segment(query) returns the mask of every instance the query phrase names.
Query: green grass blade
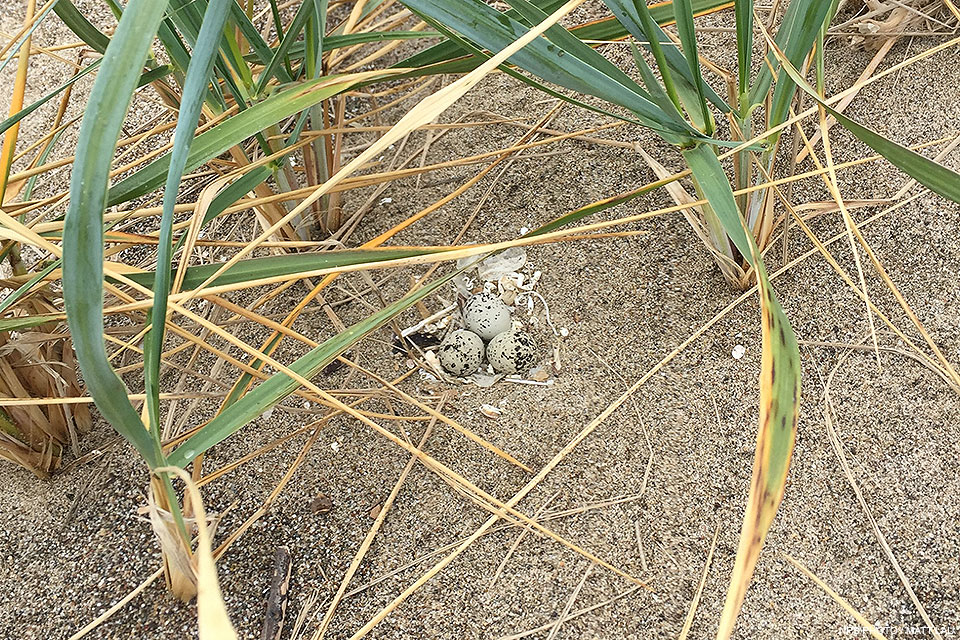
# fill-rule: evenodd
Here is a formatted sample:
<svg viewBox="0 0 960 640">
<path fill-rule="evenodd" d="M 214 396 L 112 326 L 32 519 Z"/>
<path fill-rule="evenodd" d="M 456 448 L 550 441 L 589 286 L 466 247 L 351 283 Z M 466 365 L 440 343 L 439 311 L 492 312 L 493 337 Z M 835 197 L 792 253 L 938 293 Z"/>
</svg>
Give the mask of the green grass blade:
<svg viewBox="0 0 960 640">
<path fill-rule="evenodd" d="M 398 63 L 395 67 L 412 68 L 419 68 L 437 64 L 445 65 L 436 73 L 465 73 L 482 63 L 482 59 L 471 57 L 458 60 L 465 52 L 451 42 L 441 42 Z M 623 39 L 631 34 L 615 16 L 590 22 L 570 29 L 571 33 L 583 40 L 598 40 L 605 41 Z M 657 24 L 664 25 L 673 23 L 673 8 L 671 2 L 659 2 L 648 7 Z M 732 5 L 731 0 L 692 0 L 697 15 Z M 552 12 L 562 4 L 562 0 L 531 0 L 532 3 L 546 13 Z M 520 17 L 514 10 L 505 11 L 506 16 L 516 19 Z"/>
<path fill-rule="evenodd" d="M 269 4 L 273 21 L 274 27 L 276 30 L 278 38 L 283 38 L 285 33 L 283 27 L 282 20 L 279 7 L 276 0 L 269 0 Z"/>
<path fill-rule="evenodd" d="M 0 319 L 0 332 L 20 331 L 39 326 L 51 322 L 63 321 L 65 318 L 65 314 L 37 314 L 39 315 L 21 316 Z"/>
<path fill-rule="evenodd" d="M 829 106 L 817 92 L 785 58 L 783 52 L 773 48 L 773 53 L 783 61 L 782 68 L 796 84 L 821 105 L 824 109 L 857 138 L 894 165 L 935 193 L 950 200 L 960 203 L 960 174 L 907 148 L 860 124 Z"/>
<path fill-rule="evenodd" d="M 699 105 L 700 95 L 694 87 L 695 80 L 690 71 L 690 64 L 685 56 L 668 37 L 661 27 L 663 20 L 654 13 L 655 7 L 646 7 L 644 3 L 627 0 L 604 0 L 624 28 L 637 39 L 646 42 L 645 47 L 653 54 L 661 73 L 667 92 L 680 110 L 681 103 L 697 107 L 693 114 L 697 125 L 703 128 L 707 121 L 703 121 Z M 708 84 L 700 82 L 701 91 L 712 104 L 725 113 L 730 112 L 730 107 Z M 695 8 L 702 3 L 693 2 Z M 578 37 L 585 37 L 582 33 L 577 32 Z"/>
<path fill-rule="evenodd" d="M 177 33 L 175 27 L 168 18 L 162 21 L 157 33 L 157 38 L 161 43 L 175 68 L 177 73 L 177 80 L 181 86 L 183 82 L 183 75 L 189 65 L 190 57 L 189 51 Z"/>
<path fill-rule="evenodd" d="M 832 3 L 824 0 L 793 0 L 788 7 L 781 26 L 775 38 L 776 43 L 794 67 L 799 67 L 812 49 L 822 26 L 826 20 Z M 785 121 L 796 90 L 796 84 L 788 77 L 783 77 L 781 73 L 774 91 L 768 118 L 768 127 L 774 127 Z M 771 65 L 775 70 L 780 66 L 777 57 L 771 52 L 767 57 L 768 64 L 763 64 L 751 90 L 748 106 L 742 108 L 743 113 L 747 113 L 751 109 L 764 101 L 772 81 Z"/>
<path fill-rule="evenodd" d="M 215 279 L 209 286 L 222 286 L 324 269 L 337 269 L 352 265 L 372 263 L 437 253 L 440 249 L 427 247 L 423 248 L 406 248 L 356 249 L 285 254 L 241 260 Z M 183 290 L 190 290 L 198 286 L 218 270 L 221 265 L 215 263 L 187 267 L 183 283 Z M 146 287 L 153 289 L 156 281 L 156 272 L 142 272 L 127 275 L 130 279 Z"/>
<path fill-rule="evenodd" d="M 753 31 L 754 18 L 753 5 L 753 0 L 735 0 L 736 36 L 738 60 L 738 89 L 740 100 L 739 109 L 745 109 L 744 103 L 749 90 L 754 36 Z"/>
<path fill-rule="evenodd" d="M 80 12 L 70 0 L 58 0 L 53 10 L 69 29 L 78 37 L 89 46 L 99 53 L 104 53 L 110 41 L 108 37 L 95 27 Z"/>
<path fill-rule="evenodd" d="M 748 233 L 735 201 L 729 182 L 717 157 L 707 145 L 698 145 L 682 152 L 700 188 L 738 249 L 755 268 L 761 305 L 762 349 L 760 384 L 759 422 L 752 480 L 735 563 L 717 636 L 719 640 L 727 640 L 731 635 L 735 621 L 741 607 L 766 535 L 782 500 L 797 428 L 800 391 L 800 357 L 796 336 L 772 288 L 759 251 Z"/>
<path fill-rule="evenodd" d="M 185 169 L 190 171 L 271 125 L 310 106 L 353 87 L 357 81 L 352 76 L 345 76 L 342 82 L 332 82 L 329 77 L 299 85 L 278 93 L 230 118 L 196 137 L 191 146 Z M 162 183 L 170 163 L 170 155 L 166 154 L 152 162 L 110 188 L 107 204 L 112 206 L 145 194 L 159 187 Z"/>
<path fill-rule="evenodd" d="M 202 0 L 169 0 L 169 9 L 167 13 L 168 18 L 176 25 L 179 31 L 191 48 L 195 47 L 199 36 L 200 27 L 203 20 L 203 14 L 201 10 L 206 8 L 206 2 Z"/>
<path fill-rule="evenodd" d="M 277 373 L 260 384 L 234 403 L 225 408 L 196 434 L 183 443 L 168 456 L 169 463 L 178 466 L 183 466 L 197 456 L 228 437 L 291 394 L 301 385 L 283 373 Z M 389 322 L 394 317 L 451 280 L 459 272 L 455 271 L 406 296 L 324 342 L 291 364 L 289 369 L 309 380 L 357 341 Z"/>
<path fill-rule="evenodd" d="M 234 75 L 239 78 L 244 88 L 249 89 L 254 85 L 252 69 L 247 64 L 243 57 L 240 40 L 243 36 L 238 36 L 236 28 L 224 27 L 222 31 L 222 45 L 220 51 L 221 55 L 216 65 L 220 77 L 225 79 Z M 229 73 L 232 68 L 233 74 Z"/>
<path fill-rule="evenodd" d="M 81 126 L 71 180 L 70 205 L 65 219 L 63 249 L 63 291 L 69 326 L 76 354 L 89 392 L 103 415 L 138 451 L 152 468 L 163 464 L 162 454 L 144 427 L 138 414 L 128 399 L 126 387 L 114 371 L 107 357 L 103 335 L 103 212 L 105 208 L 110 166 L 126 113 L 166 5 L 163 0 L 131 0 L 106 50 L 101 67 L 89 97 Z"/>
<path fill-rule="evenodd" d="M 690 135 L 690 131 L 676 124 L 675 120 L 636 90 L 601 71 L 602 63 L 590 64 L 575 56 L 569 55 L 560 47 L 542 38 L 538 38 L 511 57 L 510 62 L 544 80 L 581 93 L 595 96 L 630 110 L 659 129 L 685 136 Z M 461 34 L 467 39 L 490 51 L 499 51 L 518 39 L 527 31 L 527 27 L 477 0 L 404 0 L 404 5 L 417 13 Z M 594 56 L 601 55 L 591 50 Z"/>
<path fill-rule="evenodd" d="M 298 39 L 314 9 L 314 2 L 307 0 L 300 5 L 288 29 L 274 52 L 273 56 L 260 75 L 255 88 L 255 95 L 261 95 L 283 60 L 287 58 L 289 47 Z"/>
<path fill-rule="evenodd" d="M 306 26 L 304 48 L 304 61 L 301 66 L 306 72 L 306 78 L 311 79 L 316 78 L 323 74 L 322 57 L 326 43 L 326 19 L 328 0 L 311 0 L 312 8 Z M 290 63 L 288 54 L 288 65 Z M 377 35 L 375 31 L 372 35 Z"/>
<path fill-rule="evenodd" d="M 577 99 L 555 90 L 531 77 L 521 73 L 509 65 L 505 64 L 500 66 L 500 70 L 514 78 L 560 100 L 570 103 L 578 107 L 625 121 L 655 128 L 655 124 L 628 117 L 621 113 L 599 107 Z M 489 58 L 490 54 L 461 37 L 460 35 L 433 21 L 429 18 L 423 18 L 429 23 L 434 25 L 439 32 L 453 42 L 457 43 L 463 50 L 473 52 L 477 59 L 484 60 Z M 399 78 L 414 77 L 422 75 L 430 75 L 419 70 L 397 76 Z"/>
<path fill-rule="evenodd" d="M 688 66 L 693 85 L 696 92 L 698 105 L 700 112 L 705 134 L 709 137 L 713 133 L 715 126 L 705 97 L 704 82 L 701 71 L 695 30 L 693 10 L 690 0 L 673 0 L 677 30 Z"/>
<path fill-rule="evenodd" d="M 573 56 L 602 73 L 650 100 L 650 95 L 646 92 L 631 78 L 618 67 L 559 25 L 555 25 L 545 32 L 544 36 L 568 54 Z M 535 25 L 550 15 L 526 0 L 506 0 L 506 2 L 520 14 L 529 25 Z"/>
<path fill-rule="evenodd" d="M 157 275 L 154 286 L 154 306 L 150 314 L 151 324 L 144 343 L 144 372 L 145 392 L 151 431 L 159 438 L 160 426 L 159 387 L 160 363 L 163 349 L 168 299 L 171 280 L 173 214 L 182 178 L 218 50 L 221 34 L 232 0 L 211 0 L 206 9 L 187 72 L 177 122 L 164 192 L 157 253 Z"/>
<path fill-rule="evenodd" d="M 652 53 L 660 71 L 666 94 L 674 105 L 679 114 L 682 109 L 681 104 L 669 65 L 666 60 L 659 36 L 660 31 L 650 11 L 645 2 L 634 3 L 626 0 L 605 0 L 605 2 L 620 22 L 638 41 L 646 41 L 648 50 Z"/>
<path fill-rule="evenodd" d="M 840 0 L 832 0 L 828 13 L 819 31 L 816 42 L 815 61 L 817 90 L 820 95 L 825 95 L 825 43 L 830 23 L 835 16 L 838 10 Z"/>
<path fill-rule="evenodd" d="M 230 24 L 237 27 L 244 38 L 249 44 L 260 65 L 267 65 L 272 57 L 273 53 L 271 49 L 255 26 L 237 2 L 233 2 L 231 7 Z M 282 83 L 292 82 L 293 78 L 282 67 L 276 71 L 277 79 Z"/>
<path fill-rule="evenodd" d="M 660 85 L 653 71 L 649 66 L 639 49 L 633 41 L 630 42 L 631 53 L 634 59 L 635 64 L 652 99 L 666 113 L 676 113 L 678 117 L 682 118 L 682 114 L 679 99 L 674 91 L 673 96 L 669 95 Z"/>
<path fill-rule="evenodd" d="M 751 246 L 753 241 L 751 236 L 747 233 L 740 213 L 736 207 L 732 189 L 725 172 L 717 157 L 707 146 L 699 145 L 683 151 L 682 153 L 702 192 L 709 201 L 728 235 L 740 253 L 753 264 Z M 729 191 L 731 202 L 726 202 L 726 195 Z"/>
</svg>

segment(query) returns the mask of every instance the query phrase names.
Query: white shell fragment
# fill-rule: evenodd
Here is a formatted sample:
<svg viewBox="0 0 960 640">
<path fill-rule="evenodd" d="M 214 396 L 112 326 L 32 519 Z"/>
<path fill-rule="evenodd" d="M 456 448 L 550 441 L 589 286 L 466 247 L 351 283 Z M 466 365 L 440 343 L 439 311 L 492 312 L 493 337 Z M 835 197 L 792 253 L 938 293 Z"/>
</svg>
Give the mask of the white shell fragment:
<svg viewBox="0 0 960 640">
<path fill-rule="evenodd" d="M 492 339 L 487 348 L 487 356 L 488 360 L 495 370 L 502 373 L 510 374 L 527 371 L 534 363 L 535 357 L 535 344 L 529 335 L 519 331 L 511 330 L 499 334 Z"/>
<path fill-rule="evenodd" d="M 485 416 L 492 419 L 498 419 L 502 414 L 502 410 L 492 405 L 488 404 L 482 404 L 480 408 L 480 412 Z"/>
<path fill-rule="evenodd" d="M 493 255 L 483 260 L 478 266 L 478 274 L 481 279 L 486 282 L 495 282 L 503 277 L 520 270 L 526 262 L 526 250 L 522 247 L 511 247 L 498 254 Z"/>
<path fill-rule="evenodd" d="M 483 342 L 477 334 L 464 330 L 455 330 L 450 335 L 438 349 L 437 355 L 440 363 L 445 370 L 456 376 L 464 376 L 472 374 L 479 368 L 484 356 L 484 347 Z"/>
<path fill-rule="evenodd" d="M 511 327 L 510 310 L 497 295 L 483 292 L 473 296 L 467 300 L 464 311 L 464 323 L 467 330 L 476 334 L 486 341 L 503 332 L 508 331 Z"/>
<path fill-rule="evenodd" d="M 733 358 L 738 360 L 742 358 L 745 354 L 746 350 L 743 345 L 736 345 L 732 351 Z"/>
</svg>

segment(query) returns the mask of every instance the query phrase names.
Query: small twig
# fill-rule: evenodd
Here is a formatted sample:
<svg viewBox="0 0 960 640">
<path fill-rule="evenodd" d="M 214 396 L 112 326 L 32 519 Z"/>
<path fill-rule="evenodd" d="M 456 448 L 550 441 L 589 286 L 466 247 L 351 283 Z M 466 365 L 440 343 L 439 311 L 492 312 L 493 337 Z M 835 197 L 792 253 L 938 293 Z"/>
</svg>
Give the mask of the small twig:
<svg viewBox="0 0 960 640">
<path fill-rule="evenodd" d="M 635 527 L 636 539 L 640 560 L 641 569 L 644 573 L 648 573 L 648 568 L 646 558 L 641 539 L 641 528 L 640 521 L 638 520 L 634 522 Z"/>
<path fill-rule="evenodd" d="M 531 528 L 528 524 L 519 534 L 506 554 L 499 564 L 487 587 L 488 591 L 492 589 L 503 571 L 507 563 L 510 559 L 525 537 L 529 534 Z M 562 491 L 557 491 L 554 495 L 549 498 L 535 514 L 535 519 L 540 519 L 551 503 L 559 496 Z"/>
<path fill-rule="evenodd" d="M 283 626 L 288 599 L 292 564 L 290 550 L 285 546 L 281 546 L 276 549 L 274 567 L 261 636 L 261 640 L 279 640 L 283 630 Z"/>
<path fill-rule="evenodd" d="M 564 621 L 566 621 L 578 596 L 588 577 L 596 564 L 590 564 L 584 573 L 579 583 L 571 594 L 563 611 L 548 635 L 546 640 L 554 640 L 558 633 Z"/>
<path fill-rule="evenodd" d="M 686 640 L 693 622 L 706 582 L 716 546 L 721 527 L 720 523 L 718 523 L 704 567 L 703 573 L 695 595 L 692 601 L 678 640 Z"/>
<path fill-rule="evenodd" d="M 634 586 L 604 601 L 570 613 L 563 621 L 566 622 L 596 610 L 632 594 L 639 590 L 642 587 Z M 517 640 L 549 630 L 555 623 L 551 622 L 534 629 L 529 630 L 508 636 L 503 636 L 498 640 Z"/>
</svg>

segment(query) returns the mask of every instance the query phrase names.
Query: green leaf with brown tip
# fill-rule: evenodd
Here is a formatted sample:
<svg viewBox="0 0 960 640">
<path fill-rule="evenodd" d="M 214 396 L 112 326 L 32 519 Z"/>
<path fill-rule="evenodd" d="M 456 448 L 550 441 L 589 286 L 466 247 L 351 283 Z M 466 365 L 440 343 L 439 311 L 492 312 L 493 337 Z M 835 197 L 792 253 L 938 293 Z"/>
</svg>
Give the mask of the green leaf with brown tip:
<svg viewBox="0 0 960 640">
<path fill-rule="evenodd" d="M 765 538 L 782 499 L 797 429 L 800 386 L 800 357 L 796 336 L 772 288 L 759 251 L 737 208 L 732 189 L 723 168 L 712 149 L 702 144 L 682 152 L 701 190 L 737 248 L 756 270 L 761 306 L 762 348 L 760 382 L 759 423 L 752 479 L 735 562 L 717 637 L 722 640 L 729 638 L 741 607 Z"/>
</svg>

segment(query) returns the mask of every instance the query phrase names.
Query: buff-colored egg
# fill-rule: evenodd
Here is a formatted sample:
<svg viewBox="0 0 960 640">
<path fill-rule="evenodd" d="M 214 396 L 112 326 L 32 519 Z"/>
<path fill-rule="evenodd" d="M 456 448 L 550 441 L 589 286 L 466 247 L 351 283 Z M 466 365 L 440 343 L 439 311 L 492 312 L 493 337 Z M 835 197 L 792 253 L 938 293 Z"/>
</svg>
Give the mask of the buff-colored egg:
<svg viewBox="0 0 960 640">
<path fill-rule="evenodd" d="M 483 360 L 485 350 L 482 339 L 475 333 L 465 330 L 456 330 L 450 334 L 438 350 L 437 356 L 444 369 L 455 376 L 465 376 L 474 373 L 480 366 Z"/>
<path fill-rule="evenodd" d="M 523 373 L 533 366 L 535 360 L 536 346 L 532 338 L 527 334 L 520 331 L 510 330 L 496 335 L 487 346 L 487 357 L 489 362 L 497 372 L 508 374 Z"/>
<path fill-rule="evenodd" d="M 491 340 L 495 336 L 510 329 L 511 325 L 510 310 L 497 295 L 485 292 L 472 295 L 467 301 L 464 310 L 464 322 L 466 329 L 478 335 L 485 341 Z"/>
</svg>

